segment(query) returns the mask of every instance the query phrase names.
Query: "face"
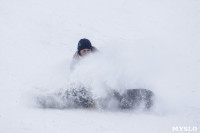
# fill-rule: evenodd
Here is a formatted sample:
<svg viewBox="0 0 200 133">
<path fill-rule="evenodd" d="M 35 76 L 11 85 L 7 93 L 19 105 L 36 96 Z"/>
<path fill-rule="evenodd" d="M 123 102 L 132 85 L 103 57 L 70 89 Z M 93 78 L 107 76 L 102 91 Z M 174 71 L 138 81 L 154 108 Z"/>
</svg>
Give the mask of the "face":
<svg viewBox="0 0 200 133">
<path fill-rule="evenodd" d="M 91 53 L 91 49 L 83 49 L 80 51 L 80 55 L 83 56 L 87 55 L 87 54 Z"/>
</svg>

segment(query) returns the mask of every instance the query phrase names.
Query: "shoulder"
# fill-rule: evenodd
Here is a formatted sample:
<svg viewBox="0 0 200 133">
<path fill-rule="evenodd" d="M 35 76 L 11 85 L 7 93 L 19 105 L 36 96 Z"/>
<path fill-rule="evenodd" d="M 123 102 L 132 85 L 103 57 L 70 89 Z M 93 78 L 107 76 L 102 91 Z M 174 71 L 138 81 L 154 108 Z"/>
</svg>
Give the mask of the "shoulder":
<svg viewBox="0 0 200 133">
<path fill-rule="evenodd" d="M 99 50 L 95 47 L 93 45 L 92 50 L 92 52 L 98 52 Z"/>
<path fill-rule="evenodd" d="M 73 56 L 73 59 L 79 59 L 80 57 L 79 53 L 77 52 L 79 51 L 76 51 Z"/>
</svg>

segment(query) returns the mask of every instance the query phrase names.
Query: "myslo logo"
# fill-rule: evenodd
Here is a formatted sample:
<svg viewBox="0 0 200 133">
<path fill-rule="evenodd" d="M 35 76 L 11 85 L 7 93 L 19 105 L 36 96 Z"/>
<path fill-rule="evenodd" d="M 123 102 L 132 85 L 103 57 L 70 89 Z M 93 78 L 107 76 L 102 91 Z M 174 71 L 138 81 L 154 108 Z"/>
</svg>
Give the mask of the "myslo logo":
<svg viewBox="0 0 200 133">
<path fill-rule="evenodd" d="M 198 131 L 198 128 L 195 126 L 190 127 L 192 126 L 173 126 L 172 129 L 172 131 L 177 132 L 194 132 Z"/>
</svg>

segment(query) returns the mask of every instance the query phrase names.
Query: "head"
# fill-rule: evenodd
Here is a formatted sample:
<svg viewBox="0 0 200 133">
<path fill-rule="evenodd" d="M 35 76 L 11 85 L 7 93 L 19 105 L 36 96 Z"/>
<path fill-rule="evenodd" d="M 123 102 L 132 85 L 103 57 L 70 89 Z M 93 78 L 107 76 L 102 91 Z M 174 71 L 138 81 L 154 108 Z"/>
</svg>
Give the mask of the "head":
<svg viewBox="0 0 200 133">
<path fill-rule="evenodd" d="M 78 49 L 77 47 L 78 50 L 78 54 L 81 56 L 83 56 L 88 54 L 92 52 L 92 46 L 90 41 L 89 40 L 84 38 L 85 39 L 81 39 L 78 44 Z"/>
</svg>

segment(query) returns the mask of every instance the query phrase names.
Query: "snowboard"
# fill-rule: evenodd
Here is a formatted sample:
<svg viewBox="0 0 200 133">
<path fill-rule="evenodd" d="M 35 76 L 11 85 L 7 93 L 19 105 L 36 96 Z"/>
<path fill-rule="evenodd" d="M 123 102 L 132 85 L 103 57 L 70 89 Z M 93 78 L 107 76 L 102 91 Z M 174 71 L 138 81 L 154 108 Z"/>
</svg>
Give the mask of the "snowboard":
<svg viewBox="0 0 200 133">
<path fill-rule="evenodd" d="M 112 108 L 119 109 L 133 109 L 142 108 L 148 110 L 152 108 L 154 101 L 154 94 L 151 90 L 145 89 L 127 89 L 122 93 L 116 92 L 118 91 L 113 90 L 112 93 L 103 98 L 94 98 L 93 94 L 87 89 L 83 87 L 78 89 L 74 88 L 70 89 L 51 95 L 43 96 L 38 96 L 36 99 L 38 105 L 43 108 L 93 108 L 110 109 L 114 109 Z"/>
</svg>

